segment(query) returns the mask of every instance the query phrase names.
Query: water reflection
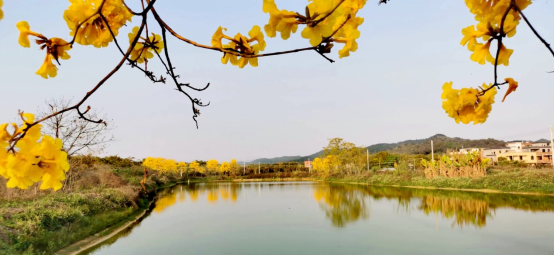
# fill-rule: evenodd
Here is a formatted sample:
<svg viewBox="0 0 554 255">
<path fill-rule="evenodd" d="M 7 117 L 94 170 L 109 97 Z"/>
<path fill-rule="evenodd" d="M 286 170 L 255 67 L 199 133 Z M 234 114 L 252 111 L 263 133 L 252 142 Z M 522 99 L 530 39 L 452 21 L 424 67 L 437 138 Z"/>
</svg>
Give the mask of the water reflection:
<svg viewBox="0 0 554 255">
<path fill-rule="evenodd" d="M 447 219 L 453 219 L 452 226 L 462 227 L 467 226 L 473 226 L 479 228 L 485 227 L 488 219 L 493 219 L 496 208 L 510 208 L 534 212 L 554 212 L 554 197 L 546 196 L 528 196 L 504 194 L 450 191 L 369 186 L 337 184 L 314 185 L 314 197 L 334 227 L 344 227 L 349 223 L 369 218 L 371 207 L 370 199 L 378 200 L 385 199 L 396 201 L 398 206 L 408 212 L 412 210 L 422 211 L 427 215 L 435 214 Z"/>
<path fill-rule="evenodd" d="M 544 196 L 527 196 L 503 194 L 469 192 L 383 187 L 327 183 L 311 183 L 313 190 L 313 196 L 332 225 L 336 227 L 344 227 L 357 221 L 369 219 L 371 212 L 371 200 L 377 200 L 385 199 L 396 202 L 398 209 L 398 213 L 416 210 L 421 211 L 427 215 L 439 215 L 443 218 L 452 220 L 452 225 L 457 227 L 472 226 L 479 228 L 485 227 L 488 220 L 493 219 L 497 208 L 510 208 L 534 212 L 554 212 L 554 197 Z M 296 183 L 192 183 L 185 186 L 178 186 L 162 191 L 153 210 L 154 213 L 160 213 L 177 203 L 206 201 L 210 204 L 216 204 L 222 201 L 229 201 L 236 203 L 242 189 L 252 189 L 261 197 L 264 189 L 272 190 L 276 187 L 280 190 L 300 187 L 308 184 Z"/>
<path fill-rule="evenodd" d="M 460 227 L 472 225 L 478 227 L 485 227 L 487 218 L 492 217 L 491 210 L 488 202 L 479 200 L 467 200 L 455 198 L 431 196 L 425 196 L 421 201 L 420 209 L 424 211 L 427 216 L 432 212 L 435 214 L 441 214 L 443 218 L 451 219 L 454 218 L 455 220 L 452 224 L 452 226 L 456 225 Z"/>
<path fill-rule="evenodd" d="M 325 213 L 327 218 L 332 222 L 333 226 L 339 227 L 343 227 L 349 223 L 354 222 L 361 219 L 365 219 L 369 218 L 370 208 L 369 196 L 363 192 L 361 192 L 353 186 L 335 185 L 316 185 L 315 187 L 314 196 L 315 200 L 319 202 L 321 208 Z"/>
<path fill-rule="evenodd" d="M 426 254 L 424 250 L 437 254 L 436 250 L 429 250 L 427 240 L 435 240 L 448 246 L 445 251 L 454 244 L 459 250 L 476 248 L 474 244 L 485 245 L 492 250 L 505 246 L 505 253 L 530 254 L 525 250 L 539 245 L 546 251 L 554 251 L 551 244 L 553 215 L 531 214 L 498 209 L 505 208 L 528 212 L 554 212 L 554 196 L 529 196 L 471 192 L 433 190 L 326 183 L 193 183 L 167 189 L 160 193 L 152 215 L 134 225 L 134 231 L 130 228 L 84 253 L 99 251 L 98 254 L 133 254 L 140 246 L 144 254 L 155 254 L 166 245 L 174 248 L 167 253 L 180 254 L 189 248 L 192 254 L 227 254 L 234 246 L 236 254 L 265 254 L 266 250 L 277 251 L 271 254 L 315 254 L 314 247 L 325 245 L 317 254 L 362 254 L 374 248 L 376 254 L 384 254 L 397 244 L 396 240 L 403 240 L 407 243 L 405 247 L 412 245 Z M 439 217 L 451 223 L 452 228 L 443 228 L 440 232 L 434 231 L 428 222 L 435 220 L 437 227 Z M 303 246 L 287 245 L 287 240 L 302 240 Z M 501 215 L 505 220 L 493 223 L 496 214 Z M 514 238 L 527 246 L 512 245 Z M 339 231 L 329 231 L 329 226 L 343 229 Z M 336 247 L 335 243 L 348 243 L 342 247 Z M 358 248 L 348 252 L 345 247 Z M 471 227 L 462 231 L 456 231 L 467 226 Z M 396 237 L 394 242 L 390 243 L 391 236 Z M 450 240 L 463 240 L 452 244 Z M 247 250 L 258 246 L 260 250 Z M 361 238 L 370 241 L 359 242 Z M 412 215 L 405 218 L 407 212 Z M 181 215 L 177 221 L 175 215 Z"/>
<path fill-rule="evenodd" d="M 206 201 L 211 204 L 215 204 L 221 201 L 231 200 L 233 203 L 237 201 L 239 193 L 243 185 L 238 183 L 192 183 L 187 185 L 182 185 L 173 187 L 160 192 L 154 208 L 152 212 L 160 213 L 178 203 L 183 203 L 189 198 L 191 203 L 197 202 L 199 198 L 203 199 L 204 195 Z"/>
</svg>

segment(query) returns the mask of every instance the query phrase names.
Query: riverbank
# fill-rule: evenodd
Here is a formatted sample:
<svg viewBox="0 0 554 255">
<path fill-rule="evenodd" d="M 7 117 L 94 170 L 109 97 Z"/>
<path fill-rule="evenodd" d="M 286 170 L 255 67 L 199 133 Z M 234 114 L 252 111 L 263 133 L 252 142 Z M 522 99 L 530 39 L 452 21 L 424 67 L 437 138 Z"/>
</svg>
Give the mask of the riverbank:
<svg viewBox="0 0 554 255">
<path fill-rule="evenodd" d="M 51 254 L 87 238 L 96 236 L 100 237 L 133 220 L 140 214 L 145 211 L 153 200 L 157 191 L 188 180 L 176 176 L 150 175 L 145 185 L 147 193 L 141 188 L 140 181 L 144 174 L 143 168 L 139 166 L 113 166 L 102 164 L 97 164 L 81 169 L 75 168 L 71 181 L 61 190 L 56 192 L 39 190 L 36 186 L 24 191 L 11 190 L 0 197 L 0 254 Z"/>
<path fill-rule="evenodd" d="M 540 195 L 554 195 L 554 170 L 550 169 L 510 168 L 497 167 L 489 170 L 486 176 L 475 178 L 451 178 L 439 177 L 431 179 L 426 179 L 422 171 L 411 171 L 401 172 L 389 171 L 373 174 L 366 174 L 354 176 L 337 177 L 324 179 L 327 181 L 358 183 L 370 185 L 421 188 L 441 189 L 483 192 L 500 192 L 517 194 Z"/>
</svg>

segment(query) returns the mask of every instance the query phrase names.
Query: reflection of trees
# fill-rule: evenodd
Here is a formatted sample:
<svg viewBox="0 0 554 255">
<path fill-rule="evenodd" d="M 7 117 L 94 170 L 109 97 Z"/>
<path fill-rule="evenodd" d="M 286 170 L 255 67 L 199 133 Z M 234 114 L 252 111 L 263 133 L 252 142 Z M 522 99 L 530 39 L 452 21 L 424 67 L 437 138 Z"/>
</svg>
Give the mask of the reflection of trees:
<svg viewBox="0 0 554 255">
<path fill-rule="evenodd" d="M 176 203 L 177 199 L 177 192 L 173 189 L 169 189 L 167 190 L 161 194 L 160 198 L 156 201 L 155 208 L 152 210 L 156 213 L 160 213 Z"/>
<path fill-rule="evenodd" d="M 167 189 L 159 193 L 159 198 L 156 202 L 153 212 L 159 213 L 165 210 L 179 201 L 180 203 L 185 202 L 187 194 L 192 202 L 196 202 L 200 196 L 206 193 L 206 198 L 209 203 L 213 204 L 217 203 L 219 199 L 224 200 L 229 200 L 236 202 L 242 185 L 235 183 L 223 183 L 219 184 L 207 183 L 192 183 L 188 185 L 182 185 Z"/>
<path fill-rule="evenodd" d="M 360 191 L 353 186 L 333 185 L 315 185 L 314 198 L 319 202 L 320 206 L 325 213 L 327 218 L 331 220 L 333 226 L 339 227 L 343 227 L 347 224 L 361 219 L 365 219 L 369 218 L 369 202 L 367 201 L 368 194 Z"/>
<path fill-rule="evenodd" d="M 436 190 L 418 189 L 340 184 L 324 184 L 314 184 L 314 197 L 319 203 L 327 218 L 331 220 L 334 226 L 343 227 L 348 223 L 352 223 L 360 219 L 367 219 L 370 213 L 368 198 L 372 198 L 376 200 L 384 199 L 395 201 L 407 211 L 413 209 L 422 211 L 427 215 L 434 213 L 448 219 L 454 219 L 452 226 L 466 226 L 485 227 L 487 222 L 498 208 L 508 208 L 527 211 L 537 212 L 541 211 L 554 212 L 554 197 L 546 196 L 534 196 L 471 192 Z"/>
<path fill-rule="evenodd" d="M 455 218 L 455 220 L 452 224 L 452 226 L 456 225 L 460 227 L 472 225 L 478 227 L 482 227 L 486 226 L 486 219 L 491 216 L 488 202 L 480 200 L 468 200 L 455 198 L 432 196 L 424 196 L 422 199 L 419 209 L 423 210 L 426 215 L 429 215 L 432 211 L 436 214 L 441 213 L 443 217 L 448 219 Z"/>
</svg>

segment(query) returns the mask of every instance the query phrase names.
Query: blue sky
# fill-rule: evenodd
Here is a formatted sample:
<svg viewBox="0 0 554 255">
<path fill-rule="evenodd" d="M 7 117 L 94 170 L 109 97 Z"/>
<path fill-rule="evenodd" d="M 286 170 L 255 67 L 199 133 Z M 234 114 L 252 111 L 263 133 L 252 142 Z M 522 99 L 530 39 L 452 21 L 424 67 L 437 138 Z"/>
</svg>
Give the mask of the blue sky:
<svg viewBox="0 0 554 255">
<path fill-rule="evenodd" d="M 443 83 L 453 81 L 456 88 L 478 86 L 493 79 L 493 65 L 482 66 L 469 60 L 470 52 L 460 45 L 461 29 L 475 23 L 462 0 L 395 1 L 379 6 L 371 0 L 359 14 L 366 19 L 360 29 L 359 50 L 347 58 L 339 59 L 336 48 L 329 56 L 337 61 L 331 64 L 312 51 L 260 59 L 258 67 L 240 68 L 219 63 L 222 54 L 193 47 L 172 38 L 168 40 L 173 62 L 184 81 L 200 87 L 210 81 L 211 87 L 205 92 L 191 94 L 212 105 L 202 109 L 198 131 L 193 121 L 188 100 L 174 90 L 171 84 L 153 84 L 138 71 L 125 66 L 86 103 L 106 113 L 117 127 L 112 133 L 119 139 L 108 147 L 106 154 L 140 158 L 152 156 L 188 161 L 199 159 L 238 160 L 289 155 L 308 155 L 323 148 L 329 138 L 340 137 L 360 145 L 424 138 L 438 133 L 466 138 L 537 139 L 549 134 L 513 136 L 539 130 L 546 130 L 552 123 L 554 75 L 545 72 L 554 70 L 554 59 L 524 23 L 520 25 L 516 36 L 505 41 L 507 47 L 515 50 L 508 67 L 499 67 L 500 78 L 512 77 L 520 82 L 520 88 L 504 103 L 500 103 L 504 90 L 500 92 L 488 121 L 482 125 L 458 125 L 443 112 L 440 96 Z M 34 113 L 47 100 L 60 97 L 79 99 L 118 63 L 120 55 L 115 45 L 101 49 L 77 45 L 70 51 L 71 59 L 62 63 L 57 78 L 46 80 L 34 74 L 43 61 L 44 54 L 35 44 L 30 48 L 22 48 L 17 44 L 18 31 L 14 24 L 21 20 L 27 20 L 33 30 L 50 37 L 69 38 L 69 31 L 62 15 L 69 3 L 65 1 L 6 0 L 3 9 L 6 17 L 0 22 L 1 93 L 0 122 L 16 121 L 18 109 Z M 228 34 L 247 33 L 253 25 L 264 26 L 269 16 L 262 12 L 262 0 L 221 1 L 158 1 L 156 8 L 170 26 L 186 37 L 200 43 L 209 44 L 212 35 L 220 24 L 228 29 Z M 554 32 L 550 26 L 554 21 L 554 3 L 543 0 L 534 2 L 525 12 L 536 28 L 547 41 L 554 43 Z M 276 38 L 267 39 L 266 53 L 310 46 L 308 41 L 301 38 L 299 32 L 286 41 Z M 302 12 L 307 1 L 275 0 L 280 8 Z M 129 31 L 141 21 L 135 17 L 132 25 L 121 29 L 119 39 L 126 45 Z M 163 73 L 161 68 L 152 62 L 148 65 L 158 75 Z M 152 21 L 149 30 L 159 33 Z M 139 7 L 138 1 L 129 1 L 133 7 Z"/>
</svg>

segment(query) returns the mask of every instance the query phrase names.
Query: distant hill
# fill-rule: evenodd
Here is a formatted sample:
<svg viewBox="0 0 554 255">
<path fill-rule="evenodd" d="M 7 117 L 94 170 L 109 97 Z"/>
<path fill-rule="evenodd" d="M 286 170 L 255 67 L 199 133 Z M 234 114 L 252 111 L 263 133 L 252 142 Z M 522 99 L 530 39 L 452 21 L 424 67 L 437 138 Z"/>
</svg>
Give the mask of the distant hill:
<svg viewBox="0 0 554 255">
<path fill-rule="evenodd" d="M 492 139 L 481 139 L 475 140 L 456 137 L 452 138 L 442 134 L 438 134 L 426 139 L 410 140 L 397 143 L 387 144 L 378 144 L 367 147 L 370 153 L 376 153 L 380 151 L 388 151 L 393 153 L 406 154 L 431 154 L 431 148 L 430 143 L 433 139 L 435 153 L 444 153 L 448 150 L 477 147 L 480 148 L 492 148 L 505 147 L 506 142 L 504 141 Z"/>
<path fill-rule="evenodd" d="M 383 151 L 387 151 L 392 153 L 407 154 L 430 154 L 431 150 L 430 141 L 433 140 L 435 153 L 444 153 L 448 150 L 476 147 L 483 148 L 491 148 L 504 147 L 506 142 L 504 141 L 492 139 L 481 139 L 475 140 L 456 137 L 452 138 L 442 134 L 437 134 L 433 136 L 425 139 L 408 140 L 396 143 L 380 143 L 366 147 L 371 154 L 377 153 Z M 323 154 L 323 150 L 307 156 L 289 156 L 273 158 L 263 158 L 254 160 L 250 163 L 258 162 L 268 164 L 283 162 L 302 162 L 309 159 L 313 159 Z"/>
<path fill-rule="evenodd" d="M 255 163 L 270 164 L 282 162 L 292 162 L 297 160 L 302 157 L 300 156 L 281 156 L 283 157 L 269 158 L 262 158 L 254 160 L 248 163 Z"/>
</svg>

